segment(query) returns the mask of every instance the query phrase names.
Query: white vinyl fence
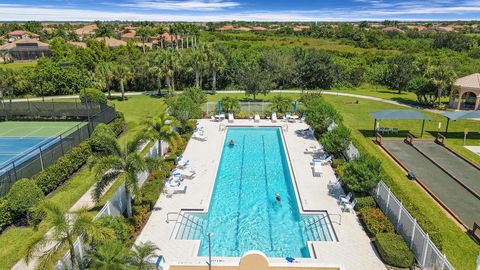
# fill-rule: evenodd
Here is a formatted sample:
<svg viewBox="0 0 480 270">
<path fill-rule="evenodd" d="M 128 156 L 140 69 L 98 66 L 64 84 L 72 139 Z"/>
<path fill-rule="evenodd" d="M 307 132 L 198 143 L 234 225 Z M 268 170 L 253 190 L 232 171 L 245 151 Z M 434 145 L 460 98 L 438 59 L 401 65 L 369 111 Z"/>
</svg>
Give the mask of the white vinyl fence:
<svg viewBox="0 0 480 270">
<path fill-rule="evenodd" d="M 112 196 L 94 218 L 95 219 L 99 218 L 103 216 L 110 216 L 114 217 L 122 215 L 125 211 L 127 206 L 127 198 L 126 194 L 125 183 L 122 183 Z M 74 244 L 74 248 L 77 255 L 77 259 L 81 265 L 85 262 L 85 255 L 88 250 L 87 246 L 83 244 L 81 236 L 79 237 Z M 73 270 L 70 260 L 70 252 L 68 251 L 61 260 L 59 260 L 55 269 L 56 270 Z M 155 157 L 159 156 L 160 152 L 159 145 L 156 141 L 153 146 L 149 150 L 146 155 L 146 157 Z M 144 171 L 137 174 L 139 182 L 139 186 L 142 186 L 148 178 L 149 173 L 148 171 Z M 165 147 L 166 143 L 164 141 L 161 146 Z"/>
<path fill-rule="evenodd" d="M 454 268 L 449 262 L 444 254 L 442 254 L 434 244 L 416 221 L 403 206 L 382 180 L 377 186 L 374 195 L 375 199 L 382 210 L 389 219 L 394 225 L 396 230 L 406 241 L 422 269 L 449 270 L 453 270 Z"/>
<path fill-rule="evenodd" d="M 243 112 L 254 113 L 258 113 L 262 114 L 267 112 L 270 111 L 269 108 L 271 103 L 269 102 L 240 102 L 241 111 Z M 217 109 L 218 102 L 207 102 L 204 106 L 204 110 L 207 114 L 208 115 L 213 115 L 217 113 L 218 111 L 218 107 Z M 293 110 L 293 105 L 291 109 Z"/>
</svg>

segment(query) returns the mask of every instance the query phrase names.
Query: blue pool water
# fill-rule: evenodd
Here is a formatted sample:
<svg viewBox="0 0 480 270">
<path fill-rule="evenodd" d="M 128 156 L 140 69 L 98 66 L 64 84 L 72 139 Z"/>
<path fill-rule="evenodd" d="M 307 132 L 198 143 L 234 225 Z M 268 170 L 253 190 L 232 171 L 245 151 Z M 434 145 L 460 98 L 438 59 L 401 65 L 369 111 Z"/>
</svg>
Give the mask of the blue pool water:
<svg viewBox="0 0 480 270">
<path fill-rule="evenodd" d="M 211 244 L 212 256 L 240 257 L 249 250 L 259 250 L 271 257 L 310 257 L 306 242 L 308 240 L 302 230 L 301 223 L 302 219 L 300 215 L 288 163 L 283 145 L 281 132 L 279 128 L 229 128 L 226 137 L 209 210 L 206 216 L 206 227 L 204 231 L 213 233 Z M 198 256 L 208 256 L 208 239 L 203 234 Z M 275 193 L 279 193 L 281 198 L 281 204 L 275 203 Z M 227 143 L 232 139 L 236 142 L 233 147 Z"/>
<path fill-rule="evenodd" d="M 54 143 L 57 138 L 39 137 L 0 137 L 0 169 L 6 169 L 5 166 L 9 166 L 12 161 L 16 163 L 22 162 L 30 157 L 35 155 L 39 152 L 37 148 L 41 146 L 46 147 Z"/>
</svg>

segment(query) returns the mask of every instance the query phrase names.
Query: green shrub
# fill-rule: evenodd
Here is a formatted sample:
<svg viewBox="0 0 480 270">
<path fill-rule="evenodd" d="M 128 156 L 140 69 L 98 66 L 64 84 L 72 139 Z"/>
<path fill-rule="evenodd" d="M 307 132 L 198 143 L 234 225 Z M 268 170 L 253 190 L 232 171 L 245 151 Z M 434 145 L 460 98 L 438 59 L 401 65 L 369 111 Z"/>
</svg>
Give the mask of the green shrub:
<svg viewBox="0 0 480 270">
<path fill-rule="evenodd" d="M 13 223 L 13 221 L 10 209 L 9 208 L 6 200 L 2 198 L 0 198 L 0 232 L 5 228 Z"/>
<path fill-rule="evenodd" d="M 241 108 L 239 100 L 233 97 L 226 96 L 221 99 L 222 105 L 222 109 L 224 112 L 233 113 L 237 114 L 236 113 L 240 112 Z M 215 107 L 215 111 L 218 111 L 218 103 Z"/>
<path fill-rule="evenodd" d="M 154 206 L 160 195 L 163 185 L 163 177 L 161 178 L 155 179 L 152 181 L 148 181 L 140 190 L 135 198 L 134 203 L 136 205 L 148 205 L 150 211 Z"/>
<path fill-rule="evenodd" d="M 45 195 L 51 192 L 70 178 L 87 160 L 91 154 L 89 140 L 86 140 L 76 147 L 73 148 L 55 162 L 49 166 L 43 171 L 37 174 L 32 178 L 40 188 Z"/>
<path fill-rule="evenodd" d="M 241 111 L 239 112 L 235 115 L 235 118 L 240 119 L 250 119 L 248 118 L 253 116 L 253 114 L 249 112 L 248 112 Z"/>
<path fill-rule="evenodd" d="M 5 198 L 6 198 L 8 208 L 10 209 L 13 217 L 16 218 L 20 218 L 27 215 L 29 210 L 43 200 L 44 195 L 41 189 L 36 185 L 35 181 L 28 179 L 22 179 L 15 182 L 7 194 Z"/>
<path fill-rule="evenodd" d="M 385 233 L 394 232 L 394 228 L 392 223 L 388 219 L 379 208 L 365 207 L 360 210 L 360 216 L 364 223 L 367 231 L 371 236 L 375 236 L 379 233 Z"/>
<path fill-rule="evenodd" d="M 116 239 L 125 244 L 128 246 L 131 240 L 132 231 L 133 229 L 131 226 L 123 216 L 111 217 L 113 216 L 103 216 L 96 221 L 99 225 L 112 229 L 115 233 Z"/>
<path fill-rule="evenodd" d="M 357 197 L 356 200 L 357 202 L 355 206 L 355 210 L 359 211 L 362 209 L 367 207 L 374 208 L 376 207 L 376 203 L 373 197 L 371 196 L 368 196 L 364 197 Z"/>
<path fill-rule="evenodd" d="M 333 154 L 335 157 L 339 157 L 343 156 L 343 152 L 347 149 L 350 143 L 350 130 L 343 125 L 341 124 L 333 129 L 321 135 L 320 140 L 321 144 L 323 145 L 324 149 L 327 153 Z"/>
<path fill-rule="evenodd" d="M 389 265 L 398 267 L 402 267 L 406 268 L 412 266 L 414 259 L 413 253 L 411 252 L 403 238 L 401 236 L 394 233 L 380 233 L 376 235 L 375 245 L 384 262 Z"/>
<path fill-rule="evenodd" d="M 106 156 L 121 152 L 118 148 L 118 144 L 116 140 L 116 134 L 112 131 L 111 127 L 107 126 L 107 125 L 102 123 L 102 124 L 97 125 L 89 141 L 92 152 L 95 154 Z"/>
<path fill-rule="evenodd" d="M 346 162 L 347 161 L 343 158 L 334 158 L 332 162 L 332 167 L 335 169 L 342 167 Z"/>
<path fill-rule="evenodd" d="M 202 89 L 195 87 L 188 87 L 190 88 L 185 88 L 183 91 L 183 95 L 187 96 L 196 103 L 200 105 L 206 102 L 207 102 L 206 94 L 205 93 Z"/>
<path fill-rule="evenodd" d="M 107 98 L 104 93 L 97 89 L 93 88 L 87 88 L 86 91 L 86 95 L 88 99 L 88 104 L 107 104 Z M 85 103 L 85 95 L 82 89 L 80 96 L 80 99 L 82 103 Z"/>
<path fill-rule="evenodd" d="M 367 154 L 363 154 L 358 158 L 352 161 L 345 164 L 341 171 L 341 177 L 348 190 L 355 191 L 353 192 L 369 195 L 373 188 L 377 185 L 381 178 L 381 164 L 379 160 L 375 157 Z"/>
<path fill-rule="evenodd" d="M 134 205 L 133 208 L 133 225 L 136 232 L 140 231 L 141 230 L 148 219 L 149 213 L 149 206 L 147 205 Z"/>
<path fill-rule="evenodd" d="M 117 111 L 116 114 L 116 119 L 114 120 L 110 123 L 108 125 L 115 134 L 117 136 L 119 136 L 124 130 L 126 125 L 125 123 L 124 114 L 121 112 Z"/>
</svg>

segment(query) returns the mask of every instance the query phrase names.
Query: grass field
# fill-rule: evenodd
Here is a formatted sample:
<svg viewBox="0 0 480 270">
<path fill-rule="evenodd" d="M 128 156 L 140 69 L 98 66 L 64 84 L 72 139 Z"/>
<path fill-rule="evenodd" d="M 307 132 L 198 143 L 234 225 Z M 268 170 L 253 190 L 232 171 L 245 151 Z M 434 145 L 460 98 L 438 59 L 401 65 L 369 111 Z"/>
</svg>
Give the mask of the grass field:
<svg viewBox="0 0 480 270">
<path fill-rule="evenodd" d="M 0 64 L 0 68 L 6 68 L 18 70 L 27 67 L 35 67 L 37 64 L 37 62 L 15 62 L 17 63 L 4 64 Z"/>
</svg>

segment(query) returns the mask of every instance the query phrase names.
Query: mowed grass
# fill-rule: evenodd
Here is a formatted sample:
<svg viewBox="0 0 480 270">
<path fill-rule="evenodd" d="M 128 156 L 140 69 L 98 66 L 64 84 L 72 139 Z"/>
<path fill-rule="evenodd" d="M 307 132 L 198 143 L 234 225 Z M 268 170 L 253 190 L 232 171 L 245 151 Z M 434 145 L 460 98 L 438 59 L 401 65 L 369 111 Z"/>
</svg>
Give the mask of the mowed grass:
<svg viewBox="0 0 480 270">
<path fill-rule="evenodd" d="M 30 227 L 17 227 L 13 226 L 9 228 L 0 235 L 0 270 L 11 269 L 21 258 L 25 257 L 28 244 L 33 239 L 40 237 L 50 229 L 48 217 L 41 222 L 37 230 Z M 125 119 L 128 126 L 126 132 L 118 139 L 124 143 L 125 138 L 132 138 L 141 128 L 139 123 L 143 117 L 152 116 L 161 110 L 163 103 L 161 99 L 144 96 L 130 97 L 128 101 L 122 102 L 115 102 L 116 108 L 125 114 Z M 46 198 L 46 200 L 58 204 L 61 208 L 65 212 L 73 206 L 80 198 L 95 182 L 95 178 L 88 166 L 84 166 L 69 180 Z M 105 199 L 112 194 L 122 181 L 117 181 L 104 196 Z M 99 210 L 95 208 L 93 211 Z"/>
<path fill-rule="evenodd" d="M 22 69 L 28 67 L 36 67 L 37 63 L 36 61 L 32 62 L 18 62 L 7 64 L 2 64 L 1 63 L 0 68 L 7 68 L 17 70 Z"/>
<path fill-rule="evenodd" d="M 476 256 L 480 253 L 480 248 L 461 228 L 418 184 L 407 179 L 405 174 L 397 164 L 385 155 L 373 142 L 373 130 L 374 120 L 368 113 L 373 111 L 385 109 L 406 109 L 399 106 L 377 101 L 358 99 L 360 104 L 352 104 L 358 98 L 330 95 L 324 95 L 325 99 L 333 104 L 342 115 L 344 119 L 344 124 L 352 130 L 352 136 L 371 154 L 379 158 L 382 162 L 382 166 L 401 190 L 408 194 L 422 212 L 434 223 L 439 227 L 443 237 L 443 251 L 456 269 L 475 269 Z M 456 135 L 462 133 L 465 127 L 470 127 L 470 135 L 467 141 L 469 145 L 480 145 L 480 123 L 472 120 L 450 122 L 449 133 L 447 144 L 476 163 L 480 165 L 480 157 L 462 147 L 463 140 Z M 401 120 L 397 121 L 382 121 L 382 127 L 397 127 L 403 130 L 402 136 L 407 130 L 420 137 L 421 127 L 421 121 L 409 120 Z M 433 140 L 436 134 L 438 122 L 442 122 L 444 128 L 446 119 L 440 115 L 424 112 L 434 120 L 425 124 L 424 138 L 429 138 Z M 217 101 L 226 95 L 242 99 L 246 98 L 244 94 L 218 94 L 208 97 L 209 101 Z M 280 95 L 289 96 L 292 100 L 300 98 L 300 94 L 283 93 Z M 261 95 L 257 99 L 264 101 L 270 100 L 275 94 L 269 94 L 265 96 Z"/>
</svg>

